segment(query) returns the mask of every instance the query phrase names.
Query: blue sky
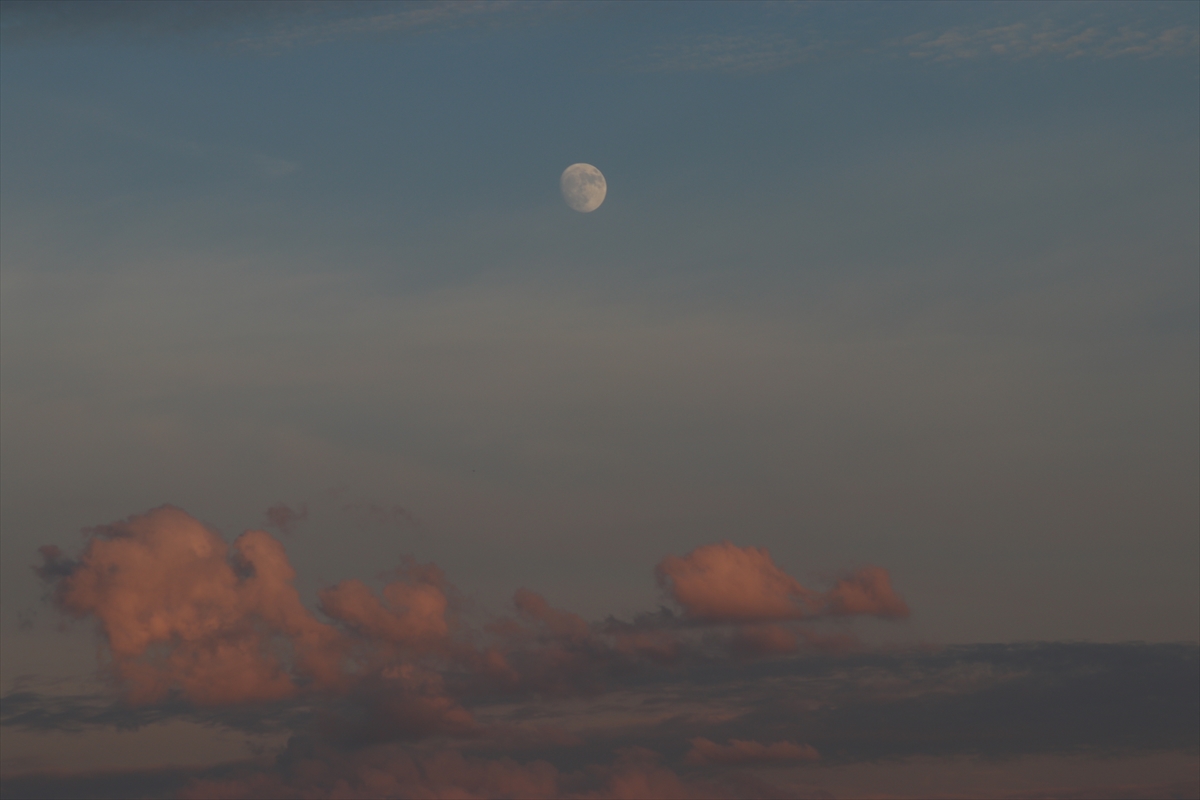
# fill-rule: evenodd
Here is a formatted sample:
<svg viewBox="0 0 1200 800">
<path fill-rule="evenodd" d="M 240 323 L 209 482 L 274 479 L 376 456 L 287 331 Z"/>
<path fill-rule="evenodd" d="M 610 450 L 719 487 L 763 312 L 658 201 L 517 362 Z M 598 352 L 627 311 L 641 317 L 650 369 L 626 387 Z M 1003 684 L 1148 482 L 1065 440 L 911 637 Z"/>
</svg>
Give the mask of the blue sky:
<svg viewBox="0 0 1200 800">
<path fill-rule="evenodd" d="M 29 4 L 4 2 L 0 81 L 0 342 L 3 425 L 0 507 L 4 692 L 30 672 L 82 681 L 96 668 L 86 621 L 64 634 L 31 565 L 45 543 L 79 551 L 78 531 L 173 503 L 231 540 L 281 502 L 308 515 L 281 537 L 309 605 L 322 587 L 353 576 L 367 579 L 406 553 L 437 563 L 477 609 L 501 608 L 520 585 L 588 618 L 631 617 L 665 602 L 653 564 L 717 540 L 768 548 L 779 567 L 805 584 L 828 585 L 844 571 L 879 564 L 913 611 L 905 622 L 856 621 L 864 643 L 1197 642 L 1200 423 L 1200 7 L 1193 3 Z M 579 160 L 599 167 L 609 183 L 606 203 L 590 215 L 571 212 L 558 193 L 560 171 Z"/>
</svg>

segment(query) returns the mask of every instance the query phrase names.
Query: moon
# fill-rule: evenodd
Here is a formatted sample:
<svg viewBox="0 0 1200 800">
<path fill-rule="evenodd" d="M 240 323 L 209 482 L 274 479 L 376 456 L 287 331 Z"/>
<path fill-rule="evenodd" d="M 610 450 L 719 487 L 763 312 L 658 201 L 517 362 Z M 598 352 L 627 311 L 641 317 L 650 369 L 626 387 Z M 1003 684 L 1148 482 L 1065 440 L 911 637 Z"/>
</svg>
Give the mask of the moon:
<svg viewBox="0 0 1200 800">
<path fill-rule="evenodd" d="M 602 204 L 606 196 L 607 186 L 604 176 L 596 167 L 586 163 L 575 163 L 565 169 L 560 180 L 561 189 L 564 200 L 575 211 L 586 213 L 592 212 Z"/>
</svg>

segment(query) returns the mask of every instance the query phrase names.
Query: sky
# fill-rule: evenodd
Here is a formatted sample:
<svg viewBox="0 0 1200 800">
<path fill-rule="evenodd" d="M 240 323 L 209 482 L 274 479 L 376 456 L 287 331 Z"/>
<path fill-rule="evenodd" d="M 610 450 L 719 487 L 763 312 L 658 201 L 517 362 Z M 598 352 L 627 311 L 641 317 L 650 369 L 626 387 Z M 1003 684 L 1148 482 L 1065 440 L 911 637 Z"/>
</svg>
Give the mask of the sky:
<svg viewBox="0 0 1200 800">
<path fill-rule="evenodd" d="M 1193 797 L 1200 793 L 1200 8 L 1197 3 L 174 3 L 3 3 L 0 14 L 0 783 L 6 797 Z M 594 212 L 572 211 L 559 190 L 562 170 L 582 161 L 604 172 L 608 195 Z"/>
</svg>

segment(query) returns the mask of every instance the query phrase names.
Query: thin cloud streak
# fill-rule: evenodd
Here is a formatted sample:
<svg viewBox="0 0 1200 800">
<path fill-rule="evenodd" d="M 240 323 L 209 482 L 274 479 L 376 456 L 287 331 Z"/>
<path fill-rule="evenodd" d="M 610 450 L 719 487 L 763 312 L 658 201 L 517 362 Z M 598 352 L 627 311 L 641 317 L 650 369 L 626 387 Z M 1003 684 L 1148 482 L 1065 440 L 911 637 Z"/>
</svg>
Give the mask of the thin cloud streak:
<svg viewBox="0 0 1200 800">
<path fill-rule="evenodd" d="M 1068 60 L 1087 57 L 1101 60 L 1122 57 L 1155 58 L 1193 54 L 1200 46 L 1200 30 L 1182 24 L 1156 30 L 1141 30 L 1124 24 L 1115 29 L 1080 23 L 1073 25 L 1056 25 L 1047 21 L 1040 25 L 1021 22 L 999 27 L 980 29 L 957 27 L 940 32 L 921 32 L 890 43 L 894 48 L 907 48 L 910 57 L 935 61 L 971 60 L 985 58 L 1026 59 L 1045 56 Z"/>
</svg>

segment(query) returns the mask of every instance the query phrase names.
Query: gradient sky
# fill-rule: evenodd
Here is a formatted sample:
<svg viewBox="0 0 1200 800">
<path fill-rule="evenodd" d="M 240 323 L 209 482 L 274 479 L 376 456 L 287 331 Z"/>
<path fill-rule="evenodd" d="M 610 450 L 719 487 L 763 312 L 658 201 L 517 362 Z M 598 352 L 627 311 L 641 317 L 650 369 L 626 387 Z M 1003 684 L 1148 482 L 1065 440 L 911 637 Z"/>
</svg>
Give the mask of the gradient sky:
<svg viewBox="0 0 1200 800">
<path fill-rule="evenodd" d="M 1084 676 L 1086 663 L 1110 664 L 1139 712 L 1113 712 L 1144 738 L 1063 728 L 1052 744 L 1009 747 L 1029 768 L 987 773 L 997 793 L 1092 782 L 1128 786 L 1193 779 L 1198 745 L 1192 693 L 1168 710 L 1135 703 L 1146 681 L 1196 679 L 1200 595 L 1200 3 L 749 4 L 4 3 L 0 58 L 0 525 L 0 669 L 5 700 L 3 775 L 200 765 L 299 752 L 296 709 L 273 706 L 270 732 L 219 715 L 185 692 L 138 706 L 118 675 L 96 610 L 63 616 L 65 587 L 111 522 L 184 530 L 154 510 L 168 503 L 230 543 L 246 529 L 265 529 L 282 544 L 312 620 L 335 620 L 325 589 L 352 578 L 373 586 L 407 554 L 443 570 L 464 619 L 527 615 L 555 648 L 571 624 L 512 603 L 524 586 L 612 637 L 611 617 L 664 636 L 731 636 L 729 647 L 654 677 L 606 674 L 606 712 L 571 694 L 548 723 L 567 729 L 634 714 L 634 696 L 665 680 L 689 708 L 726 686 L 744 725 L 626 735 L 684 784 L 715 764 L 804 763 L 800 749 L 705 756 L 688 737 L 816 747 L 819 761 L 767 782 L 784 793 L 932 792 L 924 759 L 940 759 L 950 795 L 978 782 L 988 750 L 847 743 L 854 720 L 772 729 L 752 684 L 808 679 L 861 699 L 876 669 L 930 688 L 984 674 Z M 789 655 L 751 662 L 741 648 L 785 615 L 708 613 L 669 565 L 725 540 L 741 554 L 766 547 L 790 603 L 810 603 L 814 637 Z M 613 734 L 535 751 L 564 775 L 593 761 L 618 775 L 650 769 Z M 573 213 L 559 196 L 558 175 L 575 161 L 596 164 L 608 180 L 607 201 L 592 214 Z M 476 686 L 455 697 L 476 719 L 516 719 L 544 687 L 500 701 Z M 837 587 L 883 568 L 906 617 L 881 593 L 859 619 Z M 139 776 L 146 795 L 196 790 L 197 774 Z M 359 739 L 309 745 L 339 748 L 356 776 Z M 1119 750 L 1124 761 L 1077 761 L 1088 748 Z M 42 546 L 59 546 L 63 559 L 35 574 Z M 407 734 L 371 747 L 434 747 Z M 243 773 L 201 775 L 248 792 Z M 442 726 L 439 754 L 465 752 Z M 938 736 L 963 740 L 961 722 L 945 721 Z"/>
</svg>

